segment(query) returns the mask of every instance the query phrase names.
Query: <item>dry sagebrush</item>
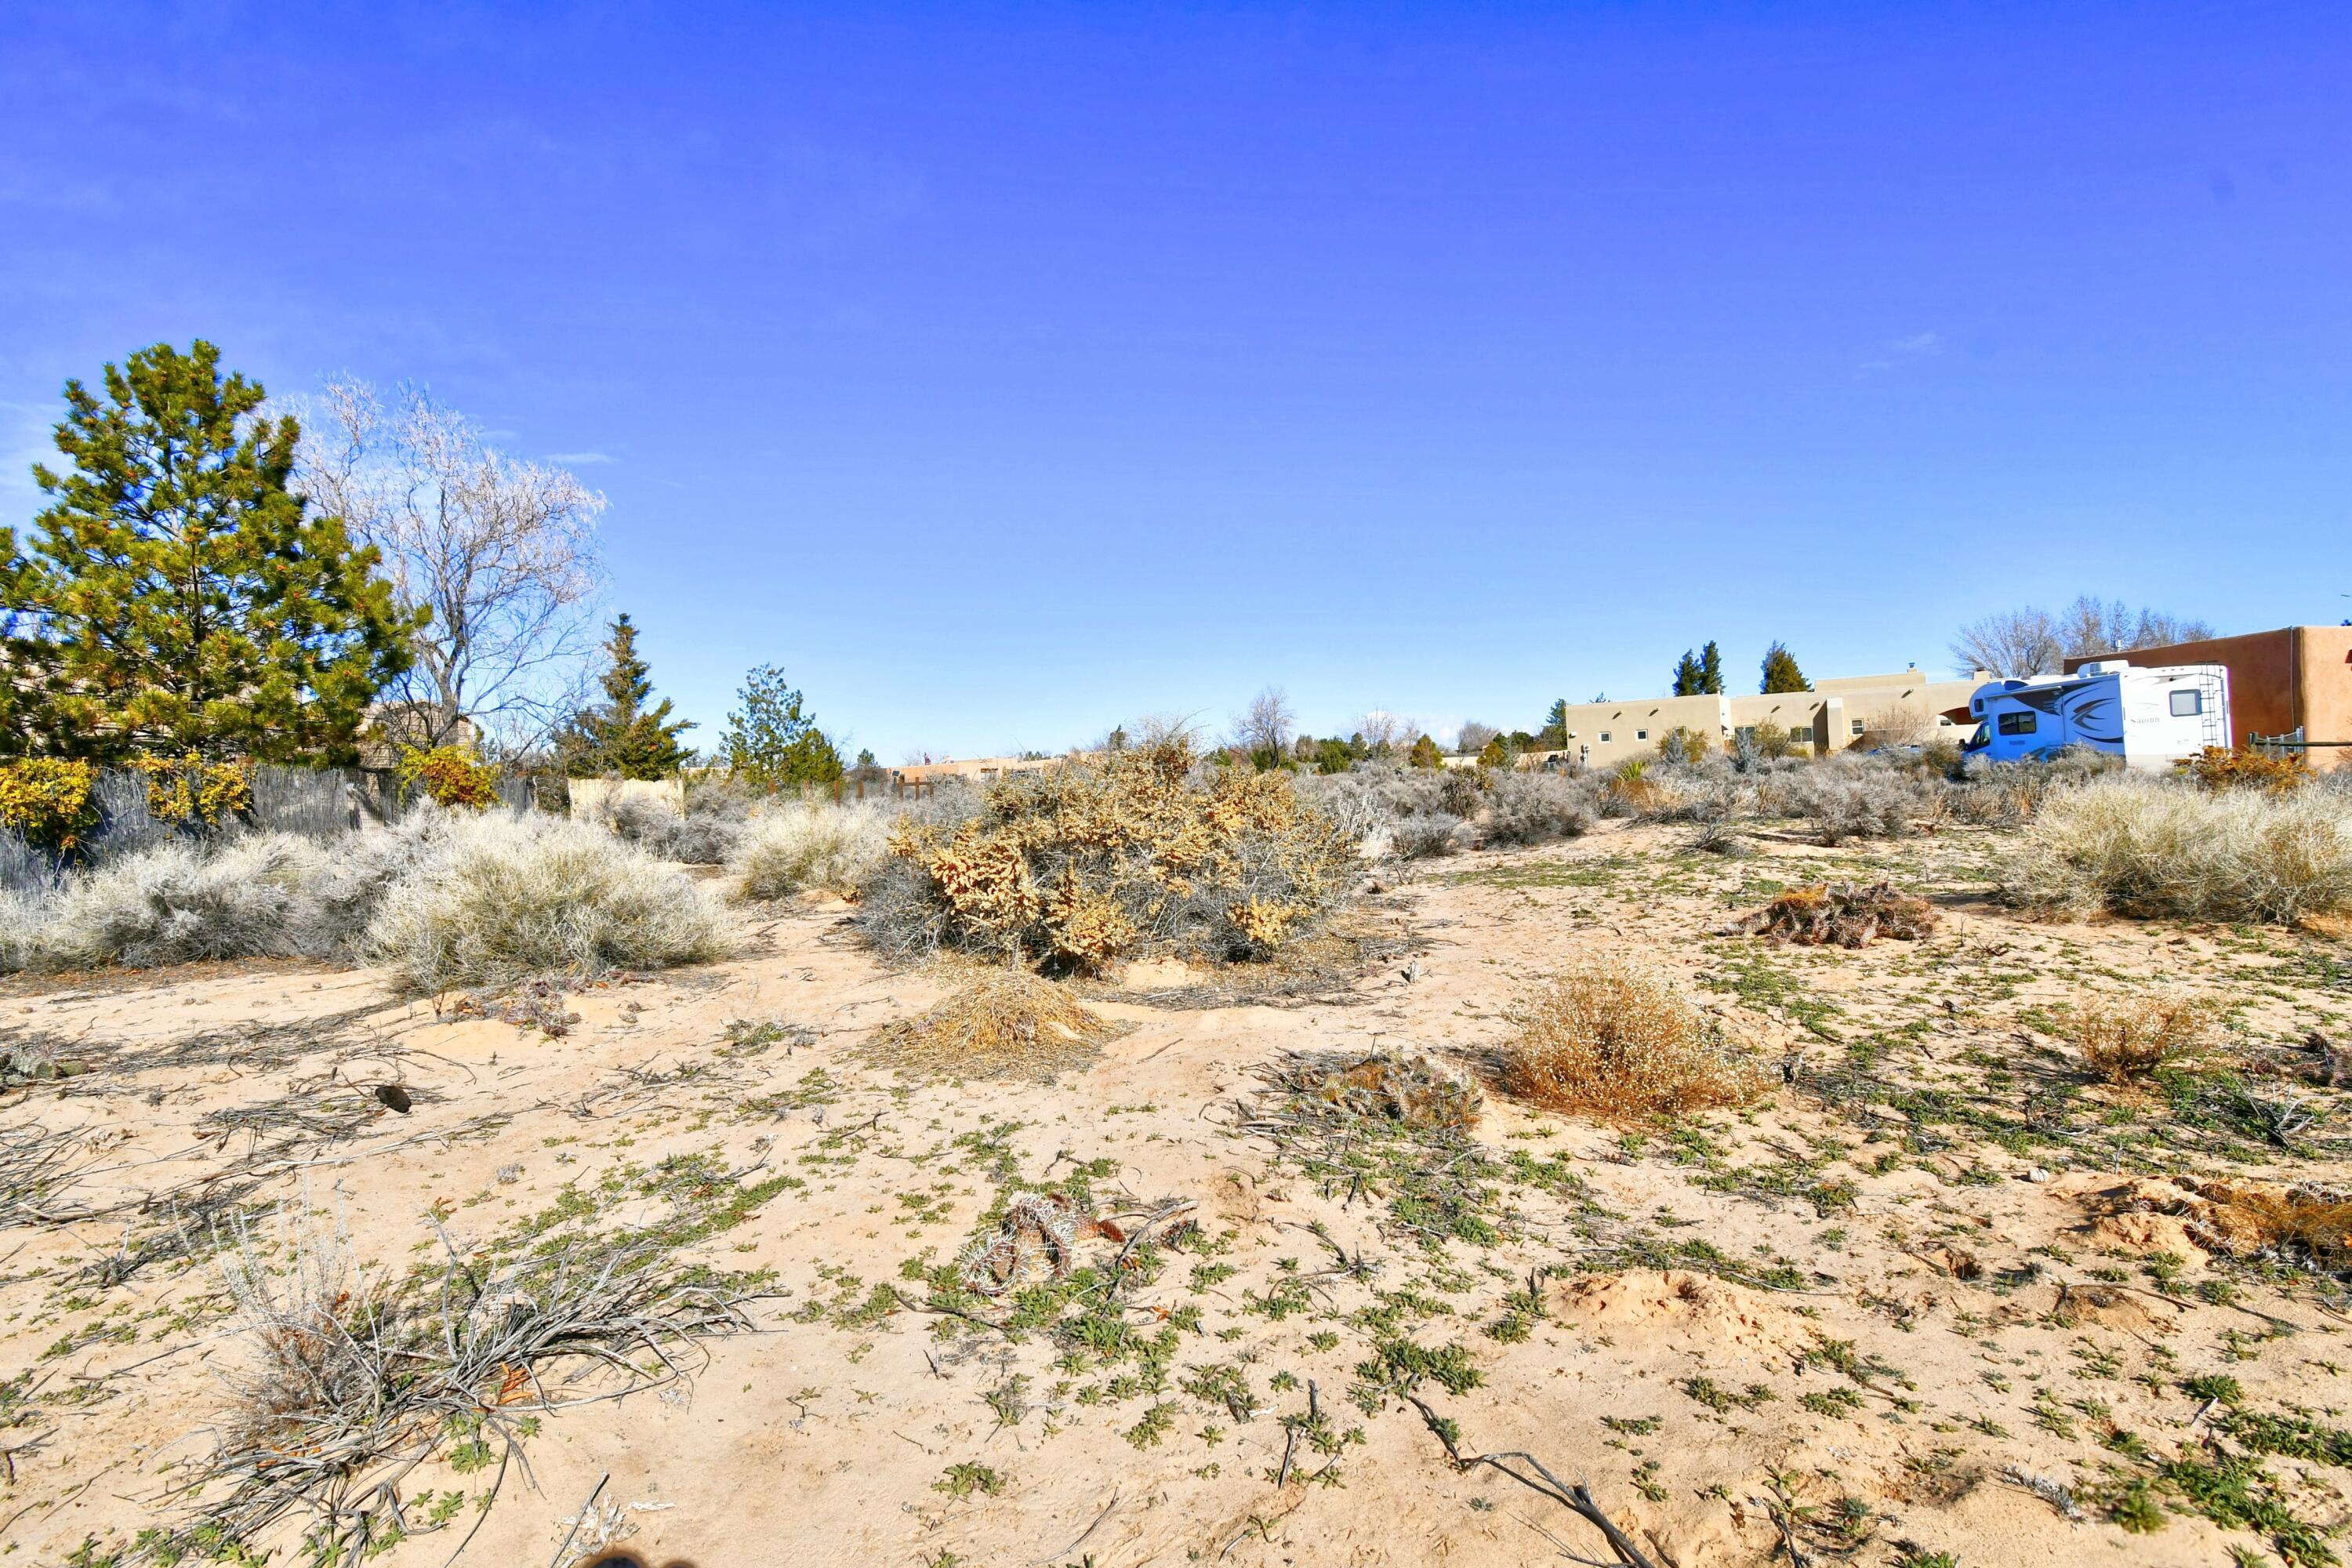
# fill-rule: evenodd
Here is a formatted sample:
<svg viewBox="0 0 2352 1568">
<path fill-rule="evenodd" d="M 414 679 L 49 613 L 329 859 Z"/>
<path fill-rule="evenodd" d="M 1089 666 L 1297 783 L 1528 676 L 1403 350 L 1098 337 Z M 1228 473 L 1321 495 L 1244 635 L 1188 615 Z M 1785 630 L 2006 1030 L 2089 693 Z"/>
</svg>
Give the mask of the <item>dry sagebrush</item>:
<svg viewBox="0 0 2352 1568">
<path fill-rule="evenodd" d="M 170 840 L 75 876 L 50 894 L 0 901 L 0 957 L 10 969 L 167 964 L 209 959 L 293 957 L 384 962 L 404 984 L 425 990 L 497 984 L 541 974 L 585 975 L 614 968 L 650 968 L 717 957 L 723 949 L 723 917 L 689 878 L 597 826 L 547 817 L 421 810 L 394 830 L 323 842 L 283 834 L 247 834 L 208 843 Z"/>
<path fill-rule="evenodd" d="M 1739 1056 L 1719 1025 L 1660 973 L 1625 960 L 1601 955 L 1586 959 L 1542 983 L 1510 1016 L 1515 1031 L 1503 1047 L 1501 1081 L 1506 1092 L 1546 1108 L 1616 1120 L 1640 1120 L 1746 1102 L 1761 1090 L 1759 1077 Z"/>
<path fill-rule="evenodd" d="M 2219 1033 L 2219 1011 L 2204 998 L 2143 996 L 2085 1001 L 2071 1019 L 2071 1035 L 2087 1067 L 2112 1083 L 2122 1084 L 2150 1075 L 2162 1067 L 2200 1052 L 2211 1045 Z"/>
<path fill-rule="evenodd" d="M 822 890 L 856 898 L 883 860 L 889 844 L 888 825 L 879 809 L 864 805 L 814 804 L 778 806 L 753 816 L 739 834 L 728 863 L 734 886 L 741 898 L 777 900 L 804 890 Z"/>
<path fill-rule="evenodd" d="M 1180 737 L 1107 757 L 1095 766 L 1066 766 L 1004 780 L 986 790 L 979 815 L 955 825 L 904 819 L 889 837 L 889 858 L 866 886 L 858 922 L 872 944 L 890 957 L 913 960 L 947 949 L 1090 972 L 1124 958 L 1171 954 L 1215 962 L 1266 957 L 1315 929 L 1353 886 L 1358 848 L 1327 815 L 1301 801 L 1286 773 L 1197 768 L 1189 745 Z"/>
<path fill-rule="evenodd" d="M 2102 910 L 2128 916 L 2291 923 L 2307 915 L 2339 913 L 2352 908 L 2352 797 L 2334 791 L 2301 790 L 2281 795 L 2242 789 L 2206 791 L 2180 781 L 2118 775 L 2052 795 L 2015 846 L 2002 877 L 2005 896 L 2032 911 L 2074 917 Z"/>
<path fill-rule="evenodd" d="M 428 856 L 388 889 L 363 941 L 365 951 L 420 991 L 498 984 L 541 974 L 592 974 L 613 969 L 664 967 L 717 958 L 726 948 L 724 919 L 714 901 L 685 874 L 589 824 L 490 815 L 453 821 Z"/>
</svg>

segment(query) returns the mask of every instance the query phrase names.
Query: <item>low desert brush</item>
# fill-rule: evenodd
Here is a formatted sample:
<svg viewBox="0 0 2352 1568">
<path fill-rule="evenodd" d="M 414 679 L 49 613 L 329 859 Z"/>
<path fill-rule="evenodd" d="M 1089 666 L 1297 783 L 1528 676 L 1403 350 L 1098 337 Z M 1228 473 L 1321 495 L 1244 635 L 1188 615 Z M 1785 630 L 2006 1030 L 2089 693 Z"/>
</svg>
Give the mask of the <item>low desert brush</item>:
<svg viewBox="0 0 2352 1568">
<path fill-rule="evenodd" d="M 867 805 L 815 804 L 782 805 L 754 816 L 739 834 L 728 865 L 740 897 L 760 900 L 782 900 L 802 891 L 821 890 L 856 898 L 883 860 L 889 844 L 888 828 L 881 811 Z"/>
<path fill-rule="evenodd" d="M 1729 1042 L 1720 1024 L 1657 973 L 1617 958 L 1589 957 L 1541 984 L 1510 1016 L 1515 1032 L 1503 1047 L 1501 1081 L 1507 1093 L 1549 1108 L 1612 1119 L 1645 1119 L 1747 1102 L 1761 1091 L 1761 1079 Z"/>
<path fill-rule="evenodd" d="M 1180 737 L 1108 755 L 1095 766 L 1064 766 L 1004 780 L 987 790 L 981 814 L 954 826 L 904 818 L 888 840 L 890 860 L 869 884 L 859 922 L 876 946 L 893 957 L 916 958 L 946 949 L 1076 970 L 1097 971 L 1120 959 L 1167 954 L 1219 961 L 1264 958 L 1314 929 L 1352 888 L 1359 847 L 1329 817 L 1300 800 L 1287 773 L 1215 768 L 1198 777 L 1190 745 Z"/>
<path fill-rule="evenodd" d="M 2197 782 L 2210 791 L 2248 787 L 2273 795 L 2287 794 L 2304 785 L 2313 776 L 2301 753 L 2275 754 L 2247 746 L 2232 748 L 2207 747 L 2188 766 Z"/>
<path fill-rule="evenodd" d="M 1124 1031 L 1084 1006 L 1064 985 L 1014 966 L 982 968 L 969 982 L 921 1014 L 886 1026 L 876 1034 L 868 1049 L 876 1061 L 929 1077 L 1045 1079 L 1087 1066 L 1098 1056 L 1101 1044 Z"/>
<path fill-rule="evenodd" d="M 2145 1077 L 2167 1064 L 2197 1054 L 2213 1043 L 2219 1024 L 2215 1007 L 2206 999 L 2134 996 L 2086 1000 L 2077 1006 L 2071 1022 L 2072 1039 L 2090 1069 L 2119 1085 Z"/>
<path fill-rule="evenodd" d="M 1598 813 L 1592 792 L 1582 780 L 1552 773 L 1510 773 L 1496 775 L 1488 795 L 1483 837 L 1490 845 L 1529 845 L 1578 837 L 1591 830 Z"/>
<path fill-rule="evenodd" d="M 491 815 L 453 820 L 421 863 L 388 889 L 364 939 L 367 951 L 418 991 L 497 984 L 543 974 L 587 975 L 614 969 L 657 968 L 716 958 L 726 947 L 724 919 L 714 902 L 684 873 L 588 823 Z"/>
<path fill-rule="evenodd" d="M 1797 888 L 1782 893 L 1735 928 L 1780 942 L 1861 948 L 1880 936 L 1906 941 L 1919 940 L 1934 932 L 1940 920 L 1933 906 L 1924 900 L 1897 891 L 1886 881 L 1865 887 L 1842 883 Z"/>
<path fill-rule="evenodd" d="M 2013 847 L 2002 879 L 2005 896 L 2029 909 L 2050 914 L 2080 915 L 2102 909 L 2126 916 L 2291 923 L 2307 916 L 2352 910 L 2352 795 L 2315 788 L 2275 794 L 2257 789 L 2205 790 L 2176 781 L 2118 775 L 2053 793 Z"/>
</svg>

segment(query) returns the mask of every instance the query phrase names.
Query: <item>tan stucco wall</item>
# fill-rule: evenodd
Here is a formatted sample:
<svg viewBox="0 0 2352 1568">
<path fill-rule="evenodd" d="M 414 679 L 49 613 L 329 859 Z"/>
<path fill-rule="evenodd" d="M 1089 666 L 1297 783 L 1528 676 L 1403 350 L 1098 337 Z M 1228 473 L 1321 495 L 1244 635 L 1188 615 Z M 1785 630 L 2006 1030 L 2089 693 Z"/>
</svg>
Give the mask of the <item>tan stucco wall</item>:
<svg viewBox="0 0 2352 1568">
<path fill-rule="evenodd" d="M 1893 674 L 1825 679 L 1809 692 L 1646 699 L 1630 701 L 1575 704 L 1568 709 L 1566 756 L 1605 768 L 1633 758 L 1654 756 L 1665 731 L 1682 724 L 1707 735 L 1716 748 L 1727 744 L 1734 730 L 1770 721 L 1788 729 L 1811 729 L 1816 750 L 1843 749 L 1857 738 L 1852 727 L 1899 710 L 1932 731 L 1942 710 L 1964 704 L 1979 681 L 1972 679 L 1929 679 L 1915 668 Z"/>
</svg>

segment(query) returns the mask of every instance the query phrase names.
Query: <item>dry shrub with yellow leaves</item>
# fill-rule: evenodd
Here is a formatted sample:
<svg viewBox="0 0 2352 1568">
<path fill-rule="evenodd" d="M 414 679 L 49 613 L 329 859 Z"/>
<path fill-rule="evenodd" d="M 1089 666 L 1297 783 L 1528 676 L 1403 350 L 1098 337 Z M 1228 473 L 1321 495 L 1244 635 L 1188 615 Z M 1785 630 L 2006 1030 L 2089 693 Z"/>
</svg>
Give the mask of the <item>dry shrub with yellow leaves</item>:
<svg viewBox="0 0 2352 1568">
<path fill-rule="evenodd" d="M 2128 997 L 2088 1000 L 2078 1006 L 2071 1025 L 2075 1045 L 2089 1068 L 2117 1085 L 2147 1076 L 2168 1063 L 2199 1052 L 2213 1043 L 2218 1022 L 2213 1005 L 2202 998 Z"/>
<path fill-rule="evenodd" d="M 1543 982 L 1511 1015 L 1516 1032 L 1503 1046 L 1502 1087 L 1509 1094 L 1548 1108 L 1610 1119 L 1644 1119 L 1748 1102 L 1763 1085 L 1753 1067 L 1740 1058 L 1719 1025 L 1662 975 L 1621 959 L 1596 955 Z"/>
<path fill-rule="evenodd" d="M 922 1014 L 887 1025 L 876 1035 L 868 1050 L 877 1062 L 932 1077 L 1046 1079 L 1090 1065 L 1102 1045 L 1123 1029 L 1083 1006 L 1064 986 L 1018 967 L 989 968 Z"/>
<path fill-rule="evenodd" d="M 1189 743 L 1178 737 L 1100 759 L 1008 778 L 988 788 L 979 815 L 956 825 L 902 820 L 889 842 L 890 859 L 868 888 L 858 921 L 871 943 L 890 956 L 915 960 L 947 949 L 1093 973 L 1128 958 L 1171 955 L 1213 962 L 1266 958 L 1311 931 L 1349 892 L 1357 866 L 1351 841 L 1326 815 L 1299 799 L 1287 774 L 1228 768 L 1201 771 Z"/>
</svg>

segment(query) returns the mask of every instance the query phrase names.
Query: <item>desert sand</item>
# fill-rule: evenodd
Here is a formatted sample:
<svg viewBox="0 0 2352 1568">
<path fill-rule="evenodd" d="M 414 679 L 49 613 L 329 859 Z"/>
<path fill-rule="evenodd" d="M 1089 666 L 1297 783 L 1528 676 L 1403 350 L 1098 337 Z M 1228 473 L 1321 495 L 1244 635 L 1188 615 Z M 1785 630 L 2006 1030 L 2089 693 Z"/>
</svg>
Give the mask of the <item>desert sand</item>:
<svg viewBox="0 0 2352 1568">
<path fill-rule="evenodd" d="M 2300 1067 L 2312 1031 L 2343 1040 L 2352 953 L 2326 933 L 2023 921 L 1990 900 L 1987 833 L 1828 849 L 1767 830 L 1745 861 L 1688 852 L 1685 830 L 1612 822 L 1571 844 L 1436 861 L 1370 900 L 1402 945 L 1313 998 L 1210 1006 L 1171 965 L 1080 987 L 1124 1032 L 1054 1081 L 915 1079 L 868 1048 L 876 1028 L 939 1000 L 953 976 L 885 970 L 856 944 L 835 901 L 740 910 L 738 955 L 709 967 L 609 981 L 556 1000 L 556 1027 L 395 995 L 378 973 L 279 963 L 17 981 L 0 994 L 0 1028 L 84 1069 L 0 1096 L 0 1135 L 56 1144 L 47 1177 L 12 1188 L 0 1240 L 0 1554 L 34 1563 L 108 1563 L 147 1529 L 183 1522 L 249 1352 L 223 1279 L 240 1216 L 263 1256 L 298 1214 L 395 1275 L 445 1246 L 487 1258 L 499 1240 L 659 1232 L 688 1260 L 748 1279 L 747 1331 L 698 1340 L 677 1379 L 538 1417 L 531 1436 L 482 1458 L 453 1440 L 405 1478 L 414 1532 L 373 1563 L 586 1563 L 604 1546 L 707 1568 L 794 1563 L 1031 1565 L 1493 1563 L 1611 1559 L 1594 1526 L 1477 1456 L 1518 1453 L 1590 1494 L 1643 1554 L 1669 1568 L 1781 1562 L 2215 1564 L 2269 1538 L 2176 1511 L 2142 1534 L 2109 1518 L 2116 1493 L 2229 1411 L 2182 1386 L 2201 1373 L 2235 1378 L 2245 1407 L 2337 1422 L 2352 1358 L 2331 1280 L 2271 1257 L 2234 1222 L 2227 1184 L 2342 1182 L 2343 1162 L 2325 1120 L 2270 1141 L 2210 1101 L 2092 1081 L 2060 1038 L 2064 1006 L 2086 995 L 2210 994 L 2233 1010 L 2224 1052 L 2236 1080 L 2325 1110 L 2336 1097 Z M 1773 1088 L 1752 1106 L 1653 1127 L 1613 1126 L 1515 1105 L 1489 1077 L 1515 996 L 1574 954 L 1625 951 L 1671 969 L 1754 1050 Z M 1269 1133 L 1266 1074 L 1291 1059 L 1351 1061 L 1379 1048 L 1416 1054 L 1486 1084 L 1463 1225 L 1402 1203 L 1397 1182 L 1318 1170 L 1311 1139 Z M 963 1255 L 1008 1182 L 1084 1196 L 1076 1262 L 1110 1269 L 1141 1226 L 1107 1347 L 1040 1321 L 1004 1331 L 1011 1297 L 962 1316 L 933 1310 L 925 1273 Z M 1808 950 L 1717 932 L 1784 883 L 1884 874 L 1937 901 L 1943 921 L 1925 941 Z M 2324 1531 L 2349 1521 L 2344 1468 L 2275 1454 L 2261 1461 L 2296 1518 Z"/>
</svg>

